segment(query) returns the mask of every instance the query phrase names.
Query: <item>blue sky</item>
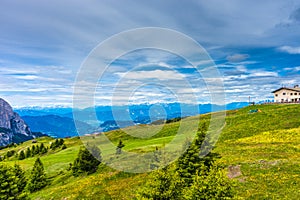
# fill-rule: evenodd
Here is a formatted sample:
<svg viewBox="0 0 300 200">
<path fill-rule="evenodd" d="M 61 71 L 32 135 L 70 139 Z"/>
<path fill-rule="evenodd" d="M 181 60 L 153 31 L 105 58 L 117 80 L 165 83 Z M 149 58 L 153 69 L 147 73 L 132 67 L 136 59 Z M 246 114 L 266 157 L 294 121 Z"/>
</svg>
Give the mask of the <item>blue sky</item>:
<svg viewBox="0 0 300 200">
<path fill-rule="evenodd" d="M 0 96 L 10 102 L 14 107 L 31 106 L 72 106 L 72 97 L 76 75 L 83 61 L 98 44 L 115 34 L 130 29 L 146 27 L 159 27 L 173 29 L 187 35 L 195 40 L 204 47 L 216 64 L 222 75 L 226 96 L 226 102 L 241 101 L 248 101 L 248 95 L 255 101 L 272 99 L 271 91 L 281 86 L 292 86 L 300 83 L 300 1 L 273 1 L 242 1 L 238 0 L 186 1 L 175 0 L 155 1 L 112 0 L 108 1 L 36 1 L 30 0 L 26 1 L 2 0 L 0 6 Z M 144 50 L 125 55 L 114 62 L 106 72 L 100 81 L 95 100 L 97 104 L 109 104 L 113 94 L 117 104 L 176 101 L 178 96 L 185 96 L 187 100 L 195 93 L 199 96 L 198 101 L 204 103 L 209 102 L 209 98 L 203 81 L 192 67 L 178 56 L 156 50 Z M 137 86 L 135 91 L 128 99 L 128 90 L 132 86 Z M 194 86 L 188 89 L 181 80 L 187 80 Z M 177 89 L 172 91 L 163 85 L 172 84 Z M 152 86 L 142 84 L 150 78 L 153 82 Z M 117 84 L 119 93 L 113 93 Z"/>
</svg>

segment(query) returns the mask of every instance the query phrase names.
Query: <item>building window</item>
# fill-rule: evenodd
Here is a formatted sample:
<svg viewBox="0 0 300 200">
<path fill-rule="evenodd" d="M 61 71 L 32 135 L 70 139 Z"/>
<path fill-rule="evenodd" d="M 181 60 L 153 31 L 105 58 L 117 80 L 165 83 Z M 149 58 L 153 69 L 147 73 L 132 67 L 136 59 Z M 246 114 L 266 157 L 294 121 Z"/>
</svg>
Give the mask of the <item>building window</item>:
<svg viewBox="0 0 300 200">
<path fill-rule="evenodd" d="M 278 97 L 278 94 L 275 94 L 275 97 Z"/>
<path fill-rule="evenodd" d="M 289 94 L 292 96 L 293 94 L 294 93 Z"/>
<path fill-rule="evenodd" d="M 286 95 L 286 93 L 283 93 L 283 95 Z"/>
<path fill-rule="evenodd" d="M 294 93 L 294 95 L 297 95 L 297 93 Z"/>
</svg>

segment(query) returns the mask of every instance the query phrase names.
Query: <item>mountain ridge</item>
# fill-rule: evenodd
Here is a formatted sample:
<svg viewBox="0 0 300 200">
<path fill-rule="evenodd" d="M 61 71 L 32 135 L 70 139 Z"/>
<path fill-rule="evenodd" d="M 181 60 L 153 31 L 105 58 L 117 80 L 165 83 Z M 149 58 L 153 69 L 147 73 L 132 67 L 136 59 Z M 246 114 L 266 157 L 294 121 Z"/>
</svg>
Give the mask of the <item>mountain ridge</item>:
<svg viewBox="0 0 300 200">
<path fill-rule="evenodd" d="M 9 144 L 13 142 L 17 143 L 32 139 L 36 136 L 31 132 L 31 131 L 29 127 L 24 120 L 20 117 L 18 113 L 14 112 L 13 109 L 8 102 L 7 103 L 4 99 L 0 98 L 0 146 L 4 146 Z"/>
</svg>

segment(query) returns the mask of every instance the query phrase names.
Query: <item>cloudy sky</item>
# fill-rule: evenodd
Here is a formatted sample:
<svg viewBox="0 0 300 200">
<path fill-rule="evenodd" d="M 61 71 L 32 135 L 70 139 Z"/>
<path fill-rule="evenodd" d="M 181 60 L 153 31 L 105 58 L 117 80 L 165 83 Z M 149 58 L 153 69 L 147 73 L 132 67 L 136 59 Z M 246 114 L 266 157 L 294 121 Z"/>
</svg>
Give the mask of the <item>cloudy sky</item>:
<svg viewBox="0 0 300 200">
<path fill-rule="evenodd" d="M 192 38 L 203 46 L 217 66 L 224 84 L 224 89 L 226 96 L 226 102 L 241 101 L 248 101 L 249 95 L 253 101 L 272 99 L 271 91 L 283 86 L 292 86 L 300 83 L 300 1 L 285 0 L 245 1 L 236 0 L 186 1 L 177 0 L 153 1 L 140 0 L 80 1 L 47 1 L 29 0 L 25 1 L 1 0 L 0 7 L 0 97 L 6 99 L 15 107 L 32 106 L 72 106 L 74 84 L 80 67 L 93 49 L 102 42 L 114 35 L 131 29 L 147 27 L 160 27 L 175 30 Z M 151 102 L 178 101 L 181 96 L 187 97 L 182 100 L 190 104 L 193 94 L 199 102 L 210 102 L 205 82 L 193 67 L 184 58 L 166 51 L 154 49 L 143 49 L 126 54 L 114 60 L 99 79 L 95 95 L 96 104 L 110 104 L 112 95 L 117 104 Z M 153 40 L 159 40 L 158 34 Z M 88 91 L 89 84 L 86 85 Z"/>
</svg>

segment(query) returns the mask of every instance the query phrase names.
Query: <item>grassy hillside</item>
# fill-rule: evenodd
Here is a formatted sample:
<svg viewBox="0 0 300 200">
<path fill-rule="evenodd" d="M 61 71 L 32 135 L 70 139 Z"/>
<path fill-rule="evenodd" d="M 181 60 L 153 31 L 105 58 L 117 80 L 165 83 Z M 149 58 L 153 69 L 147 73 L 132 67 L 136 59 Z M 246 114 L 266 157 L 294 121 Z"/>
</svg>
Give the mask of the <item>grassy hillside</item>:
<svg viewBox="0 0 300 200">
<path fill-rule="evenodd" d="M 238 197 L 252 199 L 300 199 L 299 189 L 300 185 L 300 105 L 256 105 L 233 111 L 227 111 L 226 125 L 213 151 L 219 153 L 222 157 L 218 162 L 226 167 L 233 166 L 237 169 L 236 178 L 238 182 L 236 189 Z M 41 157 L 48 177 L 50 181 L 50 185 L 43 189 L 30 195 L 31 199 L 133 199 L 136 190 L 147 181 L 147 174 L 132 174 L 117 171 L 105 166 L 101 166 L 96 173 L 88 176 L 73 177 L 69 169 L 69 164 L 73 162 L 82 144 L 80 138 L 69 138 L 64 141 L 68 149 L 51 151 Z M 146 152 L 151 151 L 156 147 L 162 147 L 172 140 L 178 129 L 180 122 L 176 122 L 163 125 L 145 125 L 127 128 L 122 131 L 118 130 L 109 132 L 106 134 L 115 145 L 121 139 L 125 144 L 125 150 L 135 152 Z M 10 165 L 18 163 L 28 174 L 36 157 L 18 161 L 13 157 L 1 162 Z M 18 146 L 0 150 L 0 155 L 4 155 L 7 151 L 14 150 L 18 152 L 33 144 L 30 140 Z M 52 139 L 46 137 L 37 139 L 37 142 L 49 146 Z M 209 122 L 210 114 L 200 116 L 200 123 Z M 199 119 L 199 117 L 184 118 L 186 124 Z M 186 129 L 181 136 L 183 141 L 190 130 Z M 249 114 L 249 110 L 259 109 L 261 112 Z M 148 136 L 152 136 L 147 139 L 135 138 L 135 136 Z M 152 135 L 158 131 L 157 135 Z"/>
</svg>

